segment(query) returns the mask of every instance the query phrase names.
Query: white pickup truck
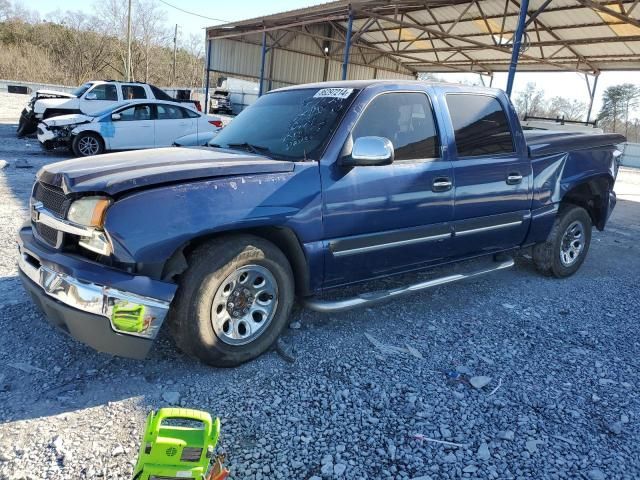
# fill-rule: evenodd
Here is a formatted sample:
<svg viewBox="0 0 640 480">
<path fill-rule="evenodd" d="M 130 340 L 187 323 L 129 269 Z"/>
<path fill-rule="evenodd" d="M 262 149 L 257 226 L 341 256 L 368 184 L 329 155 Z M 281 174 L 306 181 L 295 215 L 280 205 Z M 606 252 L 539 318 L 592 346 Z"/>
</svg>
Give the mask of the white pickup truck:
<svg viewBox="0 0 640 480">
<path fill-rule="evenodd" d="M 188 107 L 199 110 L 199 102 L 191 100 L 180 101 L 173 98 L 159 88 L 149 84 L 136 82 L 122 82 L 109 80 L 105 81 L 90 81 L 78 87 L 70 93 L 50 90 L 37 90 L 21 114 L 17 133 L 18 137 L 35 133 L 39 121 L 56 116 L 81 113 L 87 115 L 92 115 L 124 101 L 150 99 L 182 102 Z"/>
</svg>

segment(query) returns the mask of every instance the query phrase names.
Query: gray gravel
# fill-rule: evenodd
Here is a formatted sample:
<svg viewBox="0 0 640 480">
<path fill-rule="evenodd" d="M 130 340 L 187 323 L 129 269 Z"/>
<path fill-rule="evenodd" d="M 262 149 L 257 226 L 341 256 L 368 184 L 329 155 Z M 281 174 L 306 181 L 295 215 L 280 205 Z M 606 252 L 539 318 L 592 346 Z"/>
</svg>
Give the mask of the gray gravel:
<svg viewBox="0 0 640 480">
<path fill-rule="evenodd" d="M 626 171 L 621 178 L 625 193 L 605 233 L 595 233 L 589 257 L 577 275 L 562 281 L 540 277 L 526 258 L 519 259 L 516 268 L 467 283 L 444 287 L 372 308 L 332 315 L 297 311 L 281 345 L 296 361 L 288 362 L 274 351 L 236 369 L 211 369 L 183 356 L 164 334 L 147 361 L 132 361 L 96 353 L 48 326 L 23 293 L 16 277 L 14 235 L 23 218 L 33 176 L 40 165 L 53 159 L 26 145 L 34 141 L 13 139 L 15 124 L 0 125 L 0 159 L 8 163 L 0 172 L 0 398 L 0 479 L 130 479 L 146 412 L 169 403 L 207 410 L 222 419 L 221 448 L 226 452 L 234 479 L 445 479 L 449 478 L 540 479 L 635 479 L 640 477 L 639 322 L 640 248 L 640 177 Z M 14 162 L 25 158 L 35 168 L 17 169 Z"/>
</svg>

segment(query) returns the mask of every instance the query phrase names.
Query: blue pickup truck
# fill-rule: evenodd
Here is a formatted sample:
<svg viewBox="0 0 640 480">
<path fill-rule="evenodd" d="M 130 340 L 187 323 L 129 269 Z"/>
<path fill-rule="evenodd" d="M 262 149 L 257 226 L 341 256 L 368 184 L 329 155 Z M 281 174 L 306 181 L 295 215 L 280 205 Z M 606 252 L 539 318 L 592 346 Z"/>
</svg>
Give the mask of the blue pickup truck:
<svg viewBox="0 0 640 480">
<path fill-rule="evenodd" d="M 164 322 L 182 351 L 216 366 L 234 366 L 258 356 L 273 344 L 286 324 L 296 299 L 308 308 L 328 312 L 356 307 L 513 266 L 513 254 L 527 248 L 539 272 L 561 278 L 577 272 L 589 249 L 592 227 L 603 230 L 616 201 L 613 189 L 618 166 L 620 135 L 555 132 L 524 132 L 506 95 L 501 90 L 409 81 L 354 81 L 302 85 L 269 92 L 225 127 L 208 147 L 159 149 L 118 153 L 56 163 L 39 170 L 30 203 L 30 220 L 19 233 L 19 268 L 24 285 L 50 322 L 97 350 L 137 358 L 145 357 Z M 387 276 L 444 265 L 436 277 L 389 290 L 360 293 L 348 298 L 331 294 L 341 287 Z M 481 267 L 449 269 L 445 266 L 477 257 Z"/>
</svg>

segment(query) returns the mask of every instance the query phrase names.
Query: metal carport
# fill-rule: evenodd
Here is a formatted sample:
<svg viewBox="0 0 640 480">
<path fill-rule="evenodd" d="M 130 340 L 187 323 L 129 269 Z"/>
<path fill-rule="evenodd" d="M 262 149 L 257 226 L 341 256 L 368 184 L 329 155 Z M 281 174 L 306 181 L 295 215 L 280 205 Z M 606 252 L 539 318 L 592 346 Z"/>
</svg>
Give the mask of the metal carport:
<svg viewBox="0 0 640 480">
<path fill-rule="evenodd" d="M 599 72 L 610 70 L 640 70 L 640 0 L 601 1 L 587 0 L 443 0 L 401 1 L 368 0 L 354 1 L 340 0 L 315 6 L 207 28 L 206 93 L 208 99 L 210 72 L 257 80 L 260 85 L 260 93 L 280 86 L 324 80 L 381 78 L 417 78 L 420 73 L 473 72 L 493 78 L 493 72 L 509 72 L 507 90 L 510 95 L 516 70 L 539 71 L 571 71 L 584 73 L 592 105 Z"/>
</svg>

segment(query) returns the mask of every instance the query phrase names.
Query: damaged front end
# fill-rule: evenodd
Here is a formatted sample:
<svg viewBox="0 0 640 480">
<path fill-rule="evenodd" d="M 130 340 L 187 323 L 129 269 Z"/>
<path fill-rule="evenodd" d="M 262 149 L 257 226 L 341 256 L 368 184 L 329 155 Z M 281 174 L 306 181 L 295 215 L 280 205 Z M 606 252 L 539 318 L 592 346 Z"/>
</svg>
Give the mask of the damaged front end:
<svg viewBox="0 0 640 480">
<path fill-rule="evenodd" d="M 93 119 L 92 117 L 80 114 L 71 114 L 48 119 L 39 123 L 37 127 L 37 137 L 43 147 L 47 150 L 55 149 L 59 147 L 70 147 L 73 138 L 75 129 L 83 124 L 90 123 Z"/>
<path fill-rule="evenodd" d="M 22 110 L 17 131 L 17 137 L 23 137 L 37 132 L 38 122 L 43 118 L 39 118 L 35 111 L 35 104 L 38 100 L 47 99 L 54 99 L 59 98 L 63 99 L 73 98 L 73 94 L 68 94 L 61 92 L 42 90 L 43 91 L 38 91 L 32 96 L 24 109 Z"/>
<path fill-rule="evenodd" d="M 52 126 L 48 126 L 44 123 L 40 123 L 37 128 L 37 136 L 42 146 L 46 150 L 52 150 L 61 147 L 68 148 L 71 144 L 72 131 L 78 126 L 76 125 Z"/>
</svg>

